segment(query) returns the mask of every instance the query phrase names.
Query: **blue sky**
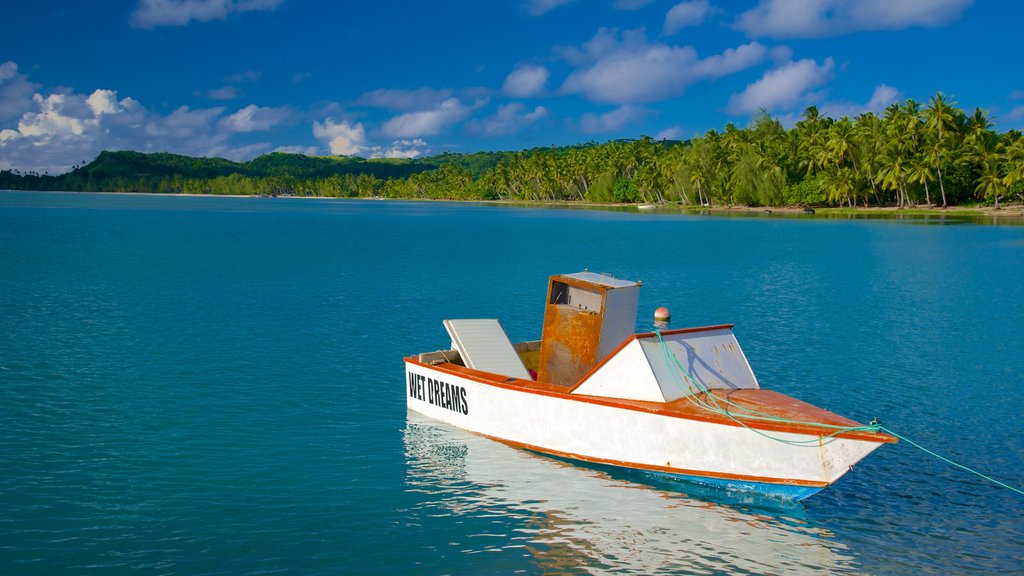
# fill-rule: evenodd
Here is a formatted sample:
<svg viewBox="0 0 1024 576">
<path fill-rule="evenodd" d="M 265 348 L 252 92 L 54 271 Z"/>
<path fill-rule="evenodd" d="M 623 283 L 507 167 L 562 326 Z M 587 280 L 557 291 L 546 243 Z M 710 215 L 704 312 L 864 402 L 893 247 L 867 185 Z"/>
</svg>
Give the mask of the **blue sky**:
<svg viewBox="0 0 1024 576">
<path fill-rule="evenodd" d="M 997 129 L 1024 128 L 1023 3 L 959 0 L 495 0 L 328 2 L 308 0 L 137 0 L 75 1 L 38 0 L 6 4 L 0 44 L 0 169 L 60 173 L 106 149 L 172 152 L 244 160 L 272 151 L 388 157 L 527 148 L 634 137 L 687 138 L 732 122 L 743 126 L 760 107 L 790 125 L 812 103 L 831 116 L 854 115 L 909 98 L 924 101 L 940 90 L 968 111 L 980 106 L 994 117 Z"/>
</svg>

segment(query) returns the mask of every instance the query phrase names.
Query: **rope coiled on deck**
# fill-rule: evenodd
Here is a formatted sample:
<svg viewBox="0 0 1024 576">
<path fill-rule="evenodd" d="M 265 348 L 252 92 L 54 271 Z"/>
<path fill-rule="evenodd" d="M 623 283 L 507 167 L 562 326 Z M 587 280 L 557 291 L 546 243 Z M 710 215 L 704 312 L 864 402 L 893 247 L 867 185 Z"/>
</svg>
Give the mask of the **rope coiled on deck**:
<svg viewBox="0 0 1024 576">
<path fill-rule="evenodd" d="M 685 395 L 688 401 L 702 409 L 724 416 L 743 427 L 759 435 L 774 441 L 790 445 L 798 446 L 822 443 L 844 433 L 853 432 L 885 432 L 946 463 L 976 475 L 997 485 L 1024 496 L 1024 491 L 936 453 L 924 447 L 918 443 L 883 426 L 876 417 L 867 426 L 840 426 L 817 422 L 800 421 L 772 415 L 737 404 L 729 399 L 728 395 L 720 399 L 713 394 L 710 389 L 692 377 L 682 365 L 676 355 L 672 353 L 659 330 L 655 330 L 666 366 L 674 383 Z M 795 440 L 777 437 L 752 427 L 742 420 L 748 420 L 800 425 L 820 428 L 831 432 L 810 440 Z"/>
</svg>

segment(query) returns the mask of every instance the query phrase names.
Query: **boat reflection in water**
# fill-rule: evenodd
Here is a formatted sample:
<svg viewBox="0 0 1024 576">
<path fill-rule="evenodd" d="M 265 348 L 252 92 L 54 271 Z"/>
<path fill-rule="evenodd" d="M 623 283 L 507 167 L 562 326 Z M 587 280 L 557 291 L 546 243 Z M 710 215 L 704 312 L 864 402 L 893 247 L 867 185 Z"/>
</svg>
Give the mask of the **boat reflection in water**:
<svg viewBox="0 0 1024 576">
<path fill-rule="evenodd" d="M 537 567 L 545 572 L 585 571 L 647 573 L 677 571 L 707 573 L 858 574 L 856 563 L 843 544 L 835 541 L 827 530 L 811 527 L 799 520 L 800 505 L 765 502 L 774 509 L 750 501 L 751 493 L 740 494 L 732 506 L 693 498 L 695 486 L 684 483 L 667 484 L 657 477 L 638 472 L 585 467 L 516 448 L 457 429 L 410 411 L 404 437 L 407 462 L 407 488 L 454 516 L 502 516 L 510 532 L 497 538 L 469 539 L 467 554 L 513 548 L 529 550 Z M 723 502 L 721 493 L 714 495 L 716 502 Z"/>
</svg>

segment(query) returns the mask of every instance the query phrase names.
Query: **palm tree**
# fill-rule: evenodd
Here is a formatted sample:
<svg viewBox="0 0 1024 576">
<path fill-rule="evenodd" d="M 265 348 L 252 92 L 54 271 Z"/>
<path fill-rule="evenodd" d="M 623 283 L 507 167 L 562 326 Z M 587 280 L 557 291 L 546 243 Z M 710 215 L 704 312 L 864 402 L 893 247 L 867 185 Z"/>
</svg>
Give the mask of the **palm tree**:
<svg viewBox="0 0 1024 576">
<path fill-rule="evenodd" d="M 1018 182 L 1024 181 L 1024 136 L 1019 136 L 1004 148 L 1004 158 L 1006 166 L 1006 174 L 1003 180 L 1004 184 L 1008 190 Z"/>
<path fill-rule="evenodd" d="M 860 167 L 865 171 L 875 197 L 878 202 L 878 191 L 876 185 L 877 176 L 876 172 L 885 143 L 885 135 L 883 121 L 873 113 L 869 112 L 859 116 L 855 122 L 855 130 L 854 135 L 856 146 L 856 154 L 860 159 Z M 865 206 L 867 205 L 865 194 Z"/>
<path fill-rule="evenodd" d="M 1004 176 L 1001 172 L 1002 163 L 998 157 L 992 157 L 983 162 L 982 174 L 978 181 L 975 189 L 976 193 L 984 198 L 994 198 L 995 207 L 996 211 L 1000 209 L 999 202 L 1000 195 L 1005 194 L 1007 190 L 1007 186 L 1004 182 Z"/>
<path fill-rule="evenodd" d="M 782 192 L 788 182 L 777 149 L 779 143 L 775 141 L 758 140 L 751 145 L 751 151 L 754 157 L 756 167 L 761 174 L 759 190 L 760 194 L 759 201 L 767 205 L 779 206 L 783 203 Z"/>
<path fill-rule="evenodd" d="M 856 167 L 853 156 L 854 142 L 854 127 L 849 118 L 845 116 L 831 125 L 827 132 L 825 145 L 824 148 L 831 159 L 831 162 L 837 165 L 842 165 L 848 160 Z"/>
<path fill-rule="evenodd" d="M 925 129 L 931 133 L 935 140 L 935 145 L 928 157 L 935 165 L 942 198 L 942 208 L 948 207 L 941 166 L 945 156 L 944 138 L 955 134 L 957 127 L 956 117 L 954 110 L 955 102 L 947 102 L 941 91 L 931 98 L 929 106 L 925 109 Z"/>
<path fill-rule="evenodd" d="M 698 159 L 705 179 L 703 190 L 705 205 L 711 206 L 715 196 L 726 200 L 724 192 L 728 182 L 730 167 L 728 157 L 728 151 L 726 139 L 723 135 L 712 129 L 708 131 L 700 141 L 702 145 L 698 154 Z"/>
<path fill-rule="evenodd" d="M 972 129 L 968 137 L 971 147 L 963 160 L 974 163 L 979 174 L 975 190 L 976 194 L 985 199 L 994 198 L 995 209 L 999 210 L 999 197 L 1007 191 L 1003 172 L 1004 165 L 1003 144 L 997 135 L 987 130 L 984 115 L 979 109 L 970 120 Z"/>
<path fill-rule="evenodd" d="M 883 189 L 889 189 L 896 193 L 896 203 L 899 209 L 909 205 L 906 189 L 906 181 L 909 161 L 916 153 L 916 146 L 912 135 L 905 129 L 910 125 L 907 118 L 908 114 L 900 104 L 893 104 L 886 109 L 886 118 L 884 123 L 885 135 L 885 144 L 884 151 L 881 157 L 882 166 L 879 172 Z"/>
<path fill-rule="evenodd" d="M 974 112 L 967 120 L 967 138 L 969 145 L 974 145 L 980 140 L 986 140 L 995 135 L 991 130 L 992 122 L 987 116 L 986 112 L 977 107 Z"/>
<path fill-rule="evenodd" d="M 907 169 L 905 157 L 897 151 L 891 156 L 885 157 L 883 161 L 883 167 L 880 171 L 879 175 L 882 187 L 897 192 L 898 204 L 898 208 L 903 208 L 906 201 L 905 184 L 907 177 Z"/>
<path fill-rule="evenodd" d="M 976 108 L 974 112 L 967 120 L 965 143 L 968 148 L 961 161 L 972 163 L 978 175 L 975 193 L 985 199 L 992 198 L 995 203 L 995 208 L 999 210 L 999 197 L 1007 191 L 1003 178 L 1004 159 L 1002 154 L 1003 144 L 998 134 L 991 130 L 992 122 L 983 110 Z"/>
<path fill-rule="evenodd" d="M 799 157 L 799 167 L 804 170 L 805 177 L 809 177 L 827 166 L 827 153 L 823 150 L 826 145 L 826 136 L 825 131 L 831 123 L 820 116 L 816 106 L 808 106 L 803 115 L 804 119 L 796 123 L 794 130 L 797 136 Z"/>
<path fill-rule="evenodd" d="M 666 187 L 660 179 L 661 171 L 659 163 L 659 145 L 655 143 L 651 137 L 645 136 L 631 143 L 630 149 L 636 164 L 633 178 L 645 202 L 649 198 L 649 194 L 653 192 L 652 200 L 656 197 L 658 204 L 664 204 L 664 198 L 660 191 Z"/>
<path fill-rule="evenodd" d="M 925 189 L 927 206 L 931 208 L 930 195 L 928 181 L 932 179 L 931 165 L 927 155 L 923 154 L 915 157 L 914 161 L 909 165 L 907 173 L 907 178 L 909 182 L 923 184 Z"/>
<path fill-rule="evenodd" d="M 899 122 L 900 118 L 903 113 L 903 109 L 899 103 L 895 102 L 886 107 L 885 112 L 883 117 L 887 124 L 895 124 Z"/>
<path fill-rule="evenodd" d="M 786 197 L 786 192 L 801 193 L 818 184 L 831 203 L 855 205 L 860 197 L 866 207 L 873 192 L 877 204 L 892 202 L 900 208 L 911 206 L 919 189 L 924 191 L 924 201 L 931 207 L 931 183 L 938 181 L 944 207 L 957 200 L 963 184 L 957 179 L 950 180 L 950 166 L 965 165 L 964 174 L 974 181 L 973 191 L 999 205 L 1006 195 L 1018 191 L 1024 178 L 1024 136 L 1019 132 L 995 133 L 988 115 L 980 109 L 967 116 L 939 91 L 923 107 L 913 100 L 888 106 L 883 117 L 872 113 L 835 120 L 821 114 L 816 107 L 808 107 L 794 129 L 786 130 L 766 113 L 757 114 L 746 129 L 729 123 L 722 131 L 709 130 L 705 135 L 671 147 L 652 141 L 649 137 L 569 148 L 524 150 L 506 157 L 472 181 L 460 174 L 438 171 L 433 175 L 414 175 L 395 183 L 349 177 L 342 182 L 324 181 L 311 184 L 268 178 L 253 180 L 253 189 L 293 190 L 297 193 L 343 194 L 436 197 L 453 194 L 541 200 L 573 198 L 582 200 L 611 199 L 617 184 L 628 184 L 629 196 L 651 201 L 718 202 L 741 201 L 770 205 L 807 199 Z M 175 186 L 193 192 L 211 184 L 206 179 L 178 180 Z M 447 184 L 466 189 L 461 192 L 443 192 Z M 957 185 L 946 190 L 946 179 Z"/>
<path fill-rule="evenodd" d="M 852 202 L 851 198 L 855 195 L 856 182 L 854 172 L 850 167 L 841 166 L 825 172 L 825 188 L 828 195 L 828 201 L 837 202 L 842 206 L 844 201 L 852 208 Z"/>
<path fill-rule="evenodd" d="M 680 196 L 681 188 L 678 184 L 676 178 L 683 168 L 685 160 L 685 147 L 679 144 L 675 144 L 664 151 L 660 164 L 661 173 L 659 177 L 661 182 L 665 183 L 667 190 L 665 198 L 668 202 L 674 194 L 677 200 L 683 200 Z"/>
<path fill-rule="evenodd" d="M 706 182 L 706 178 L 703 172 L 702 168 L 699 164 L 693 167 L 692 167 L 689 181 L 696 191 L 698 195 L 698 199 L 702 206 L 710 206 L 710 201 L 706 196 L 704 192 L 704 187 Z"/>
</svg>

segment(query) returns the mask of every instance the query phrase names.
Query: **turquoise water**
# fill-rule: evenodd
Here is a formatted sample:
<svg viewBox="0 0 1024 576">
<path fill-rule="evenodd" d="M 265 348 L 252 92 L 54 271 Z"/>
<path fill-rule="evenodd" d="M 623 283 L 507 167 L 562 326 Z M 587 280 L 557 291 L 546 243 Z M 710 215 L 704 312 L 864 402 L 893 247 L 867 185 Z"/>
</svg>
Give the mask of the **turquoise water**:
<svg viewBox="0 0 1024 576">
<path fill-rule="evenodd" d="M 402 356 L 448 345 L 442 318 L 498 317 L 514 340 L 538 338 L 548 275 L 589 269 L 643 281 L 640 328 L 658 305 L 673 309 L 673 327 L 731 322 L 762 384 L 862 421 L 878 416 L 890 429 L 1019 487 L 1024 483 L 1024 329 L 1024 226 L 915 225 L 913 221 L 740 219 L 401 202 L 169 197 L 4 192 L 0 205 L 0 574 L 499 573 L 993 574 L 1024 571 L 1024 498 L 934 460 L 904 444 L 880 448 L 834 486 L 798 505 L 775 504 L 606 469 L 581 467 L 506 447 L 408 414 L 405 405 Z"/>
</svg>

